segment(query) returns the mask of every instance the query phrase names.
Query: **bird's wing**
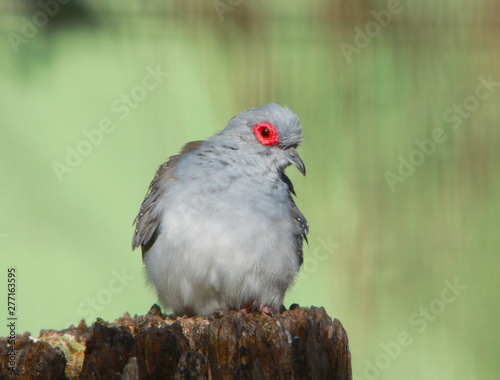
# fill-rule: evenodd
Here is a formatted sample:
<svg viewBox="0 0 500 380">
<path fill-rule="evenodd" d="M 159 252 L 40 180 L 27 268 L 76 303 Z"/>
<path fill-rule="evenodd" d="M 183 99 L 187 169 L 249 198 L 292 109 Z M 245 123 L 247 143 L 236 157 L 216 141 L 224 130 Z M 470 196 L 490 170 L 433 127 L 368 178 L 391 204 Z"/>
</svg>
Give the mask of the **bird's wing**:
<svg viewBox="0 0 500 380">
<path fill-rule="evenodd" d="M 289 178 L 282 172 L 282 179 L 288 186 L 288 190 L 290 194 L 291 208 L 291 213 L 295 223 L 294 233 L 294 237 L 296 240 L 297 253 L 300 259 L 301 265 L 303 261 L 303 241 L 308 242 L 307 238 L 307 234 L 309 231 L 309 226 L 307 221 L 303 214 L 300 211 L 294 201 L 292 195 L 296 195 L 294 190 L 293 185 Z"/>
<path fill-rule="evenodd" d="M 303 243 L 304 239 L 308 244 L 307 235 L 309 231 L 309 226 L 305 217 L 300 211 L 292 198 L 292 209 L 291 211 L 296 225 L 294 237 L 295 237 L 297 246 L 297 253 L 300 259 L 301 265 L 303 261 Z"/>
<path fill-rule="evenodd" d="M 180 153 L 171 157 L 163 164 L 159 168 L 156 173 L 154 178 L 151 183 L 147 194 L 142 204 L 139 212 L 134 221 L 135 227 L 132 243 L 132 248 L 135 249 L 141 245 L 143 257 L 156 241 L 159 233 L 159 227 L 162 215 L 165 210 L 160 208 L 158 202 L 162 195 L 168 191 L 170 185 L 175 179 L 173 175 L 173 169 L 183 154 L 190 152 L 198 148 L 204 141 L 194 141 L 186 144 Z"/>
</svg>

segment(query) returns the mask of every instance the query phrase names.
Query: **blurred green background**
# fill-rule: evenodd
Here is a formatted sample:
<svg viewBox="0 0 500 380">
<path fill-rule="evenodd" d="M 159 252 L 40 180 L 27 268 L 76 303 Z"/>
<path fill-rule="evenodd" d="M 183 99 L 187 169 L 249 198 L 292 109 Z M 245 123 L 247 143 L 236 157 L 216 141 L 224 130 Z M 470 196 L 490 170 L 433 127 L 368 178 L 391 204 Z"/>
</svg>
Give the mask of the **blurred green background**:
<svg viewBox="0 0 500 380">
<path fill-rule="evenodd" d="M 498 43 L 500 7 L 498 1 L 379 1 L 357 0 L 274 2 L 239 0 L 191 1 L 40 1 L 3 0 L 0 6 L 0 150 L 1 154 L 0 283 L 6 288 L 7 267 L 17 267 L 18 333 L 28 330 L 37 337 L 41 328 L 61 329 L 84 318 L 90 323 L 98 316 L 111 321 L 125 312 L 145 314 L 156 298 L 145 283 L 140 252 L 131 252 L 132 222 L 157 167 L 187 141 L 209 137 L 239 111 L 271 102 L 287 105 L 300 117 L 306 138 L 299 151 L 309 171 L 305 179 L 294 169 L 288 171 L 296 187 L 298 205 L 307 217 L 311 228 L 303 269 L 285 304 L 324 306 L 330 315 L 341 320 L 349 335 L 355 379 L 497 379 L 500 372 L 498 357 L 499 193 L 500 52 Z M 0 335 L 7 335 L 5 316 Z"/>
</svg>

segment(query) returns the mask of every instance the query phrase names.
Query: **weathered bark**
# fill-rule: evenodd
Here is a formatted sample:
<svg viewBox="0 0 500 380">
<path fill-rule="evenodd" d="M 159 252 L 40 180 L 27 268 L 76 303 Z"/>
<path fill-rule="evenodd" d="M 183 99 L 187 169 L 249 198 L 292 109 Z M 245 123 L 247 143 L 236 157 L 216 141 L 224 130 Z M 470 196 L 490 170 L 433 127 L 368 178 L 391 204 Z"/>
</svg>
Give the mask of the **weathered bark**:
<svg viewBox="0 0 500 380">
<path fill-rule="evenodd" d="M 28 334 L 16 337 L 16 376 L 11 378 L 34 379 L 136 379 L 347 379 L 351 379 L 351 364 L 347 335 L 340 322 L 329 317 L 323 308 L 301 308 L 295 305 L 290 310 L 274 315 L 259 313 L 244 314 L 237 312 L 230 312 L 219 318 L 194 317 L 173 319 L 162 315 L 158 306 L 154 305 L 146 316 L 129 317 L 128 313 L 111 324 L 99 319 L 89 328 L 82 322 L 79 326 L 60 331 L 42 330 L 39 341 L 33 341 Z M 10 378 L 6 362 L 7 340 L 0 339 L 0 363 L 2 371 L 1 378 Z"/>
</svg>

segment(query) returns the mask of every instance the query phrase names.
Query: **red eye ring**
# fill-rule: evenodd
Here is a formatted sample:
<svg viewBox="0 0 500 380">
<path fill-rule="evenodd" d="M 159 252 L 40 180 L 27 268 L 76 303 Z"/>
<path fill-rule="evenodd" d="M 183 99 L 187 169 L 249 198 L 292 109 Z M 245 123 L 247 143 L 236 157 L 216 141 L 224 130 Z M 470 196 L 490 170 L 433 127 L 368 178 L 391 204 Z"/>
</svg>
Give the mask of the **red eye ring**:
<svg viewBox="0 0 500 380">
<path fill-rule="evenodd" d="M 270 123 L 266 122 L 262 122 L 253 126 L 253 130 L 254 134 L 259 142 L 264 145 L 278 145 L 278 133 L 275 127 Z"/>
</svg>

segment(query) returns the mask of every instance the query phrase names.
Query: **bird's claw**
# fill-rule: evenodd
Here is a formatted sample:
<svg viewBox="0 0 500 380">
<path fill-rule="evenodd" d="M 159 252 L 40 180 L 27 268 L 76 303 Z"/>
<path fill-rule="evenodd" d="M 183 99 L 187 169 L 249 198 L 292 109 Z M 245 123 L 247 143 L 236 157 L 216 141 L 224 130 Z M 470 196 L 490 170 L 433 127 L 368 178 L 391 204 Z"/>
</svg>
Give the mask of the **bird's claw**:
<svg viewBox="0 0 500 380">
<path fill-rule="evenodd" d="M 267 314 L 272 314 L 272 311 L 270 307 L 266 305 L 257 307 L 253 306 L 246 305 L 238 309 L 222 309 L 217 312 L 220 316 L 226 315 L 229 311 L 233 310 L 238 311 L 243 314 L 248 314 L 254 311 L 258 311 Z"/>
</svg>

